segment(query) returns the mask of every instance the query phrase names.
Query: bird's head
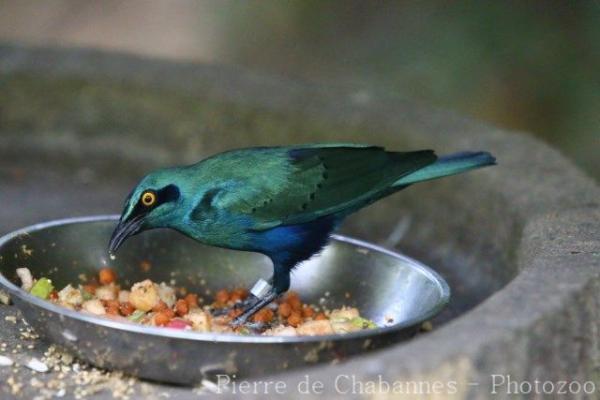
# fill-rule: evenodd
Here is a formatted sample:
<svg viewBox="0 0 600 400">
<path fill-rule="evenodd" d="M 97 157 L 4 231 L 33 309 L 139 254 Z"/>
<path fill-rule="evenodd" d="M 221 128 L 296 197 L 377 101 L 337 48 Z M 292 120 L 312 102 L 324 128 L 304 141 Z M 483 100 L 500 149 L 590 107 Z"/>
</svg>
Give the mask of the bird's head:
<svg viewBox="0 0 600 400">
<path fill-rule="evenodd" d="M 118 224 L 113 233 L 109 245 L 109 253 L 114 254 L 126 239 L 145 230 L 156 228 L 169 227 L 172 221 L 177 218 L 181 196 L 180 186 L 177 181 L 177 170 L 170 169 L 156 171 L 146 176 L 133 190 L 126 200 L 125 205 Z"/>
</svg>

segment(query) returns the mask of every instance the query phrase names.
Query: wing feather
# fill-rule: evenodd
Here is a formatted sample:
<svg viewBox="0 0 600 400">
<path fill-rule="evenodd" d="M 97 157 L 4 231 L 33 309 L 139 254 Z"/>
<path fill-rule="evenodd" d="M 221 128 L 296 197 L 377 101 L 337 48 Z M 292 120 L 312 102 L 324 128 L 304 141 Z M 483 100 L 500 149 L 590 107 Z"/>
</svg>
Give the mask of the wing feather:
<svg viewBox="0 0 600 400">
<path fill-rule="evenodd" d="M 368 200 L 378 198 L 392 190 L 392 184 L 401 177 L 435 162 L 437 156 L 430 150 L 403 153 L 395 152 L 387 152 L 382 147 L 347 145 L 323 146 L 282 147 L 277 151 L 265 151 L 262 156 L 265 160 L 255 159 L 254 166 L 262 173 L 248 178 L 248 182 L 241 182 L 238 188 L 221 197 L 218 206 L 233 214 L 245 214 L 254 221 L 253 229 L 262 230 L 281 225 L 298 224 L 365 204 Z M 278 158 L 275 162 L 272 157 Z"/>
</svg>

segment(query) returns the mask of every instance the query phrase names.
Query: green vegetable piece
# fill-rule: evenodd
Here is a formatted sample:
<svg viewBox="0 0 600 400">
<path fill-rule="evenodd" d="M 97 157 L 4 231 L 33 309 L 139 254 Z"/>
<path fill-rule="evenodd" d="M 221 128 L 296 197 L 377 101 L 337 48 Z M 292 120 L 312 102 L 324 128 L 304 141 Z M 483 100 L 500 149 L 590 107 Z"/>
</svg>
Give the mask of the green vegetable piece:
<svg viewBox="0 0 600 400">
<path fill-rule="evenodd" d="M 243 335 L 250 335 L 251 333 L 251 332 L 248 328 L 244 327 L 242 327 L 238 330 L 238 334 Z"/>
<path fill-rule="evenodd" d="M 30 291 L 32 295 L 42 299 L 47 299 L 54 288 L 51 281 L 47 278 L 39 278 L 33 286 Z"/>
<path fill-rule="evenodd" d="M 377 327 L 377 325 L 373 322 L 367 319 L 365 319 L 360 317 L 356 317 L 351 320 L 352 325 L 353 325 L 362 329 L 372 329 Z"/>
<path fill-rule="evenodd" d="M 140 310 L 135 310 L 128 318 L 129 320 L 133 322 L 138 322 L 144 317 L 146 313 L 145 312 Z"/>
<path fill-rule="evenodd" d="M 93 299 L 93 295 L 86 290 L 82 288 L 80 290 L 83 300 L 86 301 Z"/>
</svg>

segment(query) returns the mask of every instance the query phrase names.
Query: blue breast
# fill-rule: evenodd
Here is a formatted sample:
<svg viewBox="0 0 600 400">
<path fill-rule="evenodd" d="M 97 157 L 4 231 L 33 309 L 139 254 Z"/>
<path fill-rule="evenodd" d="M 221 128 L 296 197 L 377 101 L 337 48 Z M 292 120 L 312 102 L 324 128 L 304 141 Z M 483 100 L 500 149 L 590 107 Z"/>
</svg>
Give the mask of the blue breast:
<svg viewBox="0 0 600 400">
<path fill-rule="evenodd" d="M 267 230 L 252 233 L 252 244 L 255 248 L 254 250 L 262 253 L 268 256 L 276 263 L 291 269 L 298 263 L 307 259 L 319 251 L 326 245 L 330 235 L 341 222 L 341 218 L 334 215 L 322 217 L 302 224 L 280 226 Z"/>
</svg>

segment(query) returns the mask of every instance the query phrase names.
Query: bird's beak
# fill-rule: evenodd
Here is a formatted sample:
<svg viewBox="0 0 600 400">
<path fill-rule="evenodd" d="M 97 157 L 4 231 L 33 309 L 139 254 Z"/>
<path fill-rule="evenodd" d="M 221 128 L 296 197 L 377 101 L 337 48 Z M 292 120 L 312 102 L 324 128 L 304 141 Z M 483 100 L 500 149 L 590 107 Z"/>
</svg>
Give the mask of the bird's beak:
<svg viewBox="0 0 600 400">
<path fill-rule="evenodd" d="M 134 235 L 139 232 L 140 232 L 143 220 L 143 216 L 138 216 L 128 220 L 121 220 L 113 232 L 109 244 L 109 253 L 114 255 L 127 238 Z"/>
</svg>

